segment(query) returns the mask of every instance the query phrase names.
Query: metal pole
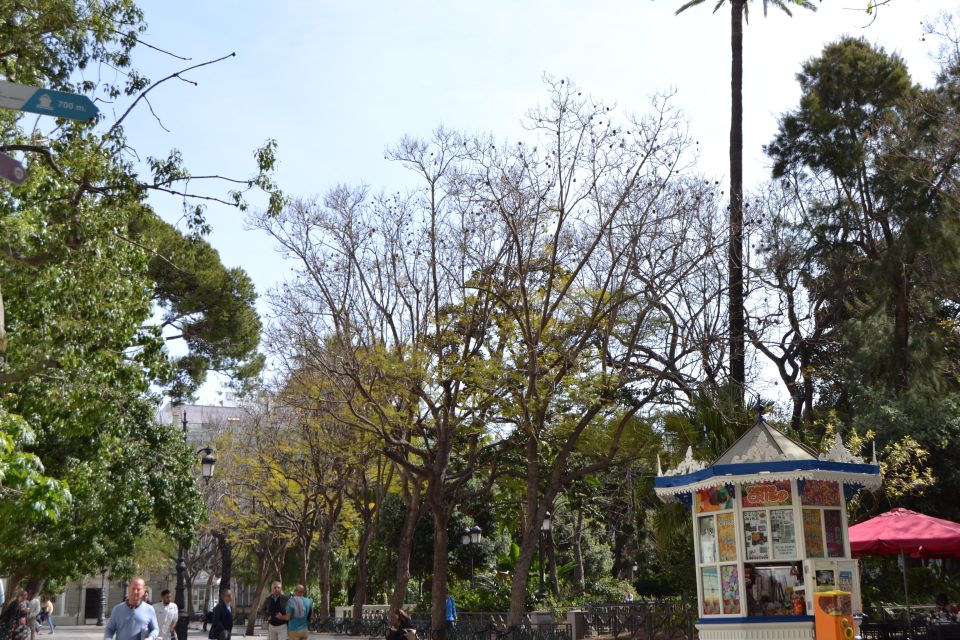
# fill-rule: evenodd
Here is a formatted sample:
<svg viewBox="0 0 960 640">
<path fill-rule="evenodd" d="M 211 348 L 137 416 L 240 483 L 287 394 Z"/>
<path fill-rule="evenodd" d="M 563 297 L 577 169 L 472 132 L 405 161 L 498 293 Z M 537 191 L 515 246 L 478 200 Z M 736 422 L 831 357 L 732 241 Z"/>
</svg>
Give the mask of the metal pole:
<svg viewBox="0 0 960 640">
<path fill-rule="evenodd" d="M 175 593 L 175 603 L 178 608 L 178 620 L 176 628 L 177 640 L 186 640 L 188 631 L 189 619 L 185 604 L 185 576 L 186 566 L 182 544 L 178 551 L 178 559 L 176 567 L 177 581 Z"/>
<path fill-rule="evenodd" d="M 541 528 L 539 539 L 538 551 L 539 555 L 539 592 L 538 599 L 541 603 L 545 598 L 546 593 L 545 590 L 545 576 L 544 569 L 543 546 L 544 538 L 543 531 Z"/>
<path fill-rule="evenodd" d="M 470 578 L 471 588 L 474 588 L 474 547 L 476 546 L 471 543 L 468 545 L 468 549 L 470 557 Z"/>
<path fill-rule="evenodd" d="M 910 607 L 908 586 L 906 557 L 903 549 L 901 547 L 900 552 L 900 556 L 903 579 L 905 599 L 907 620 L 908 637 L 912 637 L 912 619 Z"/>
<path fill-rule="evenodd" d="M 177 640 L 187 640 L 189 626 L 189 618 L 186 607 L 185 598 L 185 576 L 186 566 L 183 545 L 180 544 L 178 550 L 178 557 L 176 567 L 176 573 L 177 579 L 175 595 L 175 603 L 178 608 L 178 619 L 176 628 Z M 187 443 L 187 417 L 185 407 L 183 407 L 182 418 L 182 425 L 184 442 Z"/>
<path fill-rule="evenodd" d="M 103 626 L 104 623 L 106 599 L 105 582 L 105 571 L 103 571 L 101 575 L 101 585 L 97 620 L 96 622 L 96 626 Z"/>
</svg>

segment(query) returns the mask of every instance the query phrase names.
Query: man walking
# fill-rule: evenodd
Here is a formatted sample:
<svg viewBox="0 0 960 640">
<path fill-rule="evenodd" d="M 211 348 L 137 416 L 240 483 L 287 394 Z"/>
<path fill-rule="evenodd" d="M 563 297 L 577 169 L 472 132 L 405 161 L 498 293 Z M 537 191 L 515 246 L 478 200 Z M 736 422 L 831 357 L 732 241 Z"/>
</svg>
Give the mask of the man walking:
<svg viewBox="0 0 960 640">
<path fill-rule="evenodd" d="M 446 630 L 449 638 L 455 631 L 458 618 L 458 613 L 455 602 L 452 596 L 448 594 L 445 605 L 445 610 Z"/>
<path fill-rule="evenodd" d="M 268 640 L 287 640 L 287 636 L 289 615 L 286 611 L 288 599 L 282 592 L 282 584 L 278 581 L 272 582 L 272 589 L 271 594 L 264 603 L 262 611 L 268 618 Z"/>
<path fill-rule="evenodd" d="M 223 599 L 213 608 L 210 630 L 207 638 L 213 640 L 231 640 L 233 623 L 232 602 L 232 591 L 226 590 L 223 595 Z"/>
<path fill-rule="evenodd" d="M 298 584 L 294 590 L 294 594 L 288 601 L 286 611 L 289 616 L 288 627 L 288 640 L 307 640 L 309 633 L 309 621 L 312 611 L 312 602 L 309 598 L 305 597 L 305 586 Z"/>
<path fill-rule="evenodd" d="M 129 582 L 126 601 L 115 606 L 112 610 L 104 632 L 103 640 L 133 640 L 157 640 L 159 628 L 155 609 L 145 602 L 146 587 L 143 577 L 135 577 Z"/>
<path fill-rule="evenodd" d="M 178 620 L 179 611 L 177 605 L 171 601 L 171 591 L 165 588 L 161 593 L 161 601 L 153 605 L 155 610 L 159 628 L 158 635 L 158 640 L 176 640 L 176 627 Z"/>
<path fill-rule="evenodd" d="M 38 595 L 32 590 L 28 590 L 27 596 L 28 604 L 28 611 L 27 624 L 29 628 L 31 640 L 35 640 L 39 627 L 38 618 L 41 612 L 41 605 Z"/>
</svg>

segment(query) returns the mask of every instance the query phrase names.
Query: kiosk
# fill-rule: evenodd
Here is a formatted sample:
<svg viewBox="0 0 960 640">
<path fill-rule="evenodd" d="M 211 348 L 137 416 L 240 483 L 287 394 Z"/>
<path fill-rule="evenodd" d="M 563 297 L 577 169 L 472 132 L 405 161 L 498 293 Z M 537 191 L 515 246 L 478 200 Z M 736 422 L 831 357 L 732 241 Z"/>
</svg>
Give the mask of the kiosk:
<svg viewBox="0 0 960 640">
<path fill-rule="evenodd" d="M 841 592 L 849 594 L 852 612 L 861 610 L 857 562 L 851 558 L 847 528 L 846 503 L 859 489 L 880 487 L 880 474 L 875 458 L 868 464 L 845 448 L 839 434 L 830 450 L 821 455 L 766 424 L 760 406 L 756 423 L 710 466 L 693 459 L 690 447 L 680 465 L 664 474 L 659 468 L 654 490 L 663 501 L 680 500 L 692 510 L 693 520 L 699 615 L 697 624 L 700 640 L 813 640 L 815 636 L 815 594 Z M 830 624 L 839 625 L 839 618 L 831 617 Z"/>
</svg>

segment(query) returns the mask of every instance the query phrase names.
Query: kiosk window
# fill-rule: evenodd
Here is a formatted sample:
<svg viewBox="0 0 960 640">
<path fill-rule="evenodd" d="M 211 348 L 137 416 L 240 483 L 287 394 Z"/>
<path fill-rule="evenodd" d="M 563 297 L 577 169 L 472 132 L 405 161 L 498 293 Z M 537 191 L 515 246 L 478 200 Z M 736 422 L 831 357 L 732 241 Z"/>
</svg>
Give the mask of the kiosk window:
<svg viewBox="0 0 960 640">
<path fill-rule="evenodd" d="M 751 617 L 762 616 L 778 616 L 795 615 L 794 600 L 795 593 L 800 598 L 803 591 L 803 574 L 799 563 L 784 565 L 758 565 L 748 564 L 744 566 L 747 607 L 747 615 Z"/>
<path fill-rule="evenodd" d="M 823 513 L 824 518 L 826 545 L 827 557 L 844 557 L 844 542 L 843 535 L 842 518 L 840 510 L 829 509 L 825 509 Z"/>
</svg>

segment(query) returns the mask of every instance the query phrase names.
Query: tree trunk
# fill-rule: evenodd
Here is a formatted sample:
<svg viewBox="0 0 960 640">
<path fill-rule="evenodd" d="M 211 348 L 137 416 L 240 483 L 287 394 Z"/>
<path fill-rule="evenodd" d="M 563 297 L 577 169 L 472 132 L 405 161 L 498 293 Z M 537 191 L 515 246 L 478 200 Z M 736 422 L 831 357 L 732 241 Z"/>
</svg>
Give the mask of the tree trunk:
<svg viewBox="0 0 960 640">
<path fill-rule="evenodd" d="M 520 550 L 511 581 L 511 587 L 510 608 L 508 616 L 508 625 L 520 625 L 525 611 L 525 604 L 529 572 L 536 552 L 540 525 L 531 523 L 526 527 L 521 539 Z"/>
<path fill-rule="evenodd" d="M 221 554 L 221 579 L 218 596 L 218 600 L 222 600 L 225 592 L 230 589 L 232 577 L 232 546 L 224 534 L 218 534 L 218 542 Z"/>
<path fill-rule="evenodd" d="M 330 536 L 322 535 L 318 550 L 319 558 L 319 565 L 318 578 L 320 593 L 320 598 L 318 614 L 323 619 L 330 616 L 331 584 L 331 545 Z"/>
<path fill-rule="evenodd" d="M 549 563 L 551 593 L 555 596 L 560 596 L 559 586 L 558 573 L 556 558 L 556 551 L 553 538 L 552 531 L 545 537 L 546 549 L 546 556 Z"/>
<path fill-rule="evenodd" d="M 410 562 L 412 553 L 414 533 L 421 514 L 420 499 L 421 490 L 419 481 L 415 478 L 406 478 L 405 483 L 406 512 L 397 551 L 397 561 L 394 591 L 390 601 L 390 607 L 391 611 L 402 608 L 405 600 L 410 578 Z"/>
<path fill-rule="evenodd" d="M 577 593 L 583 593 L 585 590 L 585 580 L 582 547 L 583 515 L 581 508 L 577 510 L 572 541 L 574 561 L 573 574 L 574 584 L 574 588 Z"/>
<path fill-rule="evenodd" d="M 267 563 L 265 559 L 261 559 L 261 567 L 250 610 L 245 629 L 244 636 L 253 636 L 254 634 L 257 615 L 260 606 L 263 593 L 266 584 L 269 579 L 267 571 L 265 569 Z"/>
<path fill-rule="evenodd" d="M 193 587 L 194 577 L 189 575 L 185 575 L 185 603 L 188 617 L 192 618 L 194 612 L 193 607 L 192 589 Z"/>
<path fill-rule="evenodd" d="M 909 331 L 909 283 L 905 265 L 901 265 L 901 272 L 897 274 L 895 285 L 895 317 L 894 332 L 895 384 L 898 395 L 907 389 L 909 382 L 909 362 L 908 353 Z"/>
<path fill-rule="evenodd" d="M 363 525 L 357 556 L 357 578 L 353 604 L 353 618 L 354 622 L 360 622 L 362 615 L 362 608 L 367 598 L 368 586 L 368 554 L 373 538 L 375 532 L 375 528 L 372 519 L 368 519 Z"/>
<path fill-rule="evenodd" d="M 431 510 L 433 514 L 434 528 L 433 567 L 431 590 L 432 614 L 431 620 L 433 633 L 431 637 L 435 640 L 445 640 L 447 636 L 446 627 L 445 607 L 447 595 L 447 587 L 446 580 L 448 564 L 448 528 L 450 516 L 450 509 L 446 504 L 448 496 L 443 492 L 444 488 L 438 480 L 436 485 L 431 488 Z"/>
<path fill-rule="evenodd" d="M 730 199 L 728 265 L 730 374 L 738 404 L 743 402 L 745 379 L 745 339 L 743 261 L 743 172 L 742 168 L 743 140 L 742 132 L 743 118 L 742 88 L 743 78 L 743 17 L 745 0 L 731 0 L 731 118 L 729 151 L 730 173 Z"/>
<path fill-rule="evenodd" d="M 208 610 L 210 610 L 209 603 L 212 593 L 212 589 L 214 576 L 211 570 L 207 575 L 207 579 L 205 587 L 205 594 L 201 615 L 205 616 Z"/>
</svg>

